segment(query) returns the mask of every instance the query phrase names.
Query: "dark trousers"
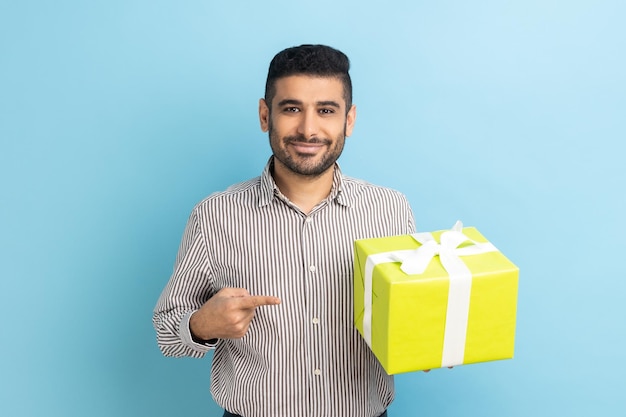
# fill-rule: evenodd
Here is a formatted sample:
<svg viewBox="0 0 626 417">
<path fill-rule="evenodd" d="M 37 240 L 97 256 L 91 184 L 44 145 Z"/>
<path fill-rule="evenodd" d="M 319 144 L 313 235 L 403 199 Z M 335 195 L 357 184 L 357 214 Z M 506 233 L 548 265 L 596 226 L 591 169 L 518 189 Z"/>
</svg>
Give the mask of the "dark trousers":
<svg viewBox="0 0 626 417">
<path fill-rule="evenodd" d="M 224 417 L 243 417 L 235 414 L 233 414 L 231 413 L 227 411 L 226 410 L 223 416 Z M 384 413 L 379 416 L 380 417 L 387 417 L 387 411 L 384 412 Z"/>
</svg>

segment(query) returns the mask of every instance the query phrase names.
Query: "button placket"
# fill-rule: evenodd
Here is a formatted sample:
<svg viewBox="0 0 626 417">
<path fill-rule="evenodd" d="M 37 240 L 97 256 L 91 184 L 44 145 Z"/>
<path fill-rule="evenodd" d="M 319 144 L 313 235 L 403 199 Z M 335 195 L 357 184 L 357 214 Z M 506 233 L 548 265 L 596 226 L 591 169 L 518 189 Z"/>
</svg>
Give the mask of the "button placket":
<svg viewBox="0 0 626 417">
<path fill-rule="evenodd" d="M 304 217 L 301 224 L 303 248 L 303 264 L 306 278 L 307 294 L 308 333 L 309 337 L 309 342 L 307 349 L 310 353 L 308 364 L 311 380 L 311 396 L 314 398 L 322 398 L 324 383 L 323 370 L 325 369 L 322 338 L 322 332 L 320 316 L 321 301 L 320 298 L 323 290 L 320 286 L 323 278 L 319 276 L 322 271 L 320 263 L 320 254 L 317 250 L 318 235 L 322 232 L 316 228 L 316 223 L 313 216 L 309 216 Z"/>
</svg>

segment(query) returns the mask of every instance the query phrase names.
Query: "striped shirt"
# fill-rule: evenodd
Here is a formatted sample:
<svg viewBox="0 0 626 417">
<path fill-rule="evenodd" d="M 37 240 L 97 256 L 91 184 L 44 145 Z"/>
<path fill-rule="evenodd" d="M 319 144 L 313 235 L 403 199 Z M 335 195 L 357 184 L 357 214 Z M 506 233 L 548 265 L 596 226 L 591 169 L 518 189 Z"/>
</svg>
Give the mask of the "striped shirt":
<svg viewBox="0 0 626 417">
<path fill-rule="evenodd" d="M 200 357 L 215 347 L 211 375 L 211 392 L 216 402 L 229 411 L 246 417 L 275 416 L 295 417 L 304 416 L 378 416 L 387 409 L 394 396 L 392 376 L 387 375 L 355 328 L 353 321 L 353 244 L 355 239 L 412 233 L 415 227 L 412 212 L 405 197 L 398 192 L 344 176 L 336 164 L 331 193 L 307 215 L 280 193 L 271 176 L 271 158 L 261 176 L 209 196 L 193 209 L 184 233 L 172 276 L 156 304 L 153 319 L 159 346 L 164 355 Z M 244 287 L 251 295 L 269 295 L 281 298 L 281 305 L 259 307 L 244 338 L 219 340 L 215 345 L 205 345 L 193 342 L 189 328 L 189 317 L 216 292 L 225 287 Z"/>
</svg>

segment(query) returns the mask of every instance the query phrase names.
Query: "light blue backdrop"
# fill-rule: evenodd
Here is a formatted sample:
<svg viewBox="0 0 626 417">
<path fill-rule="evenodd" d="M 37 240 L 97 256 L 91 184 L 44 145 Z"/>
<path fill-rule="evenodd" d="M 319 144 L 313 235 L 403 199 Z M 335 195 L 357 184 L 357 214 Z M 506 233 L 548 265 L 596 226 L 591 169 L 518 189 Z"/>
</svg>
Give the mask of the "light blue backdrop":
<svg viewBox="0 0 626 417">
<path fill-rule="evenodd" d="M 358 121 L 340 162 L 345 173 L 404 191 L 412 203 L 420 231 L 447 228 L 459 219 L 480 229 L 521 268 L 515 360 L 400 375 L 390 416 L 620 416 L 626 413 L 623 348 L 626 343 L 625 319 L 624 217 L 626 86 L 626 8 L 623 1 L 385 1 L 250 2 L 117 0 L 107 2 L 4 0 L 0 1 L 0 316 L 2 320 L 0 367 L 0 416 L 216 416 L 220 412 L 209 395 L 210 360 L 163 359 L 155 344 L 150 312 L 170 273 L 185 221 L 193 205 L 209 193 L 259 174 L 269 154 L 266 135 L 259 131 L 256 112 L 270 58 L 282 48 L 303 43 L 326 43 L 342 49 L 352 58 Z"/>
</svg>

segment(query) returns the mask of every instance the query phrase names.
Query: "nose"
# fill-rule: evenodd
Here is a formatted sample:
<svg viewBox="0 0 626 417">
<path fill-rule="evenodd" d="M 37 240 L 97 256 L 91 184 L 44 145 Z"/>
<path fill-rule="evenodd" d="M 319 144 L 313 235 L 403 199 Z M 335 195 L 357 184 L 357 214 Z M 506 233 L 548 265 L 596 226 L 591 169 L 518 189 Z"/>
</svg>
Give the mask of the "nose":
<svg viewBox="0 0 626 417">
<path fill-rule="evenodd" d="M 310 110 L 301 112 L 301 118 L 298 127 L 298 133 L 302 135 L 306 138 L 310 138 L 314 137 L 318 135 L 318 127 L 317 114 L 314 110 Z"/>
</svg>

